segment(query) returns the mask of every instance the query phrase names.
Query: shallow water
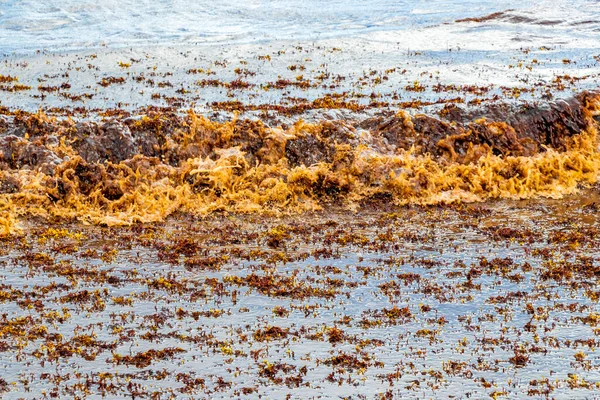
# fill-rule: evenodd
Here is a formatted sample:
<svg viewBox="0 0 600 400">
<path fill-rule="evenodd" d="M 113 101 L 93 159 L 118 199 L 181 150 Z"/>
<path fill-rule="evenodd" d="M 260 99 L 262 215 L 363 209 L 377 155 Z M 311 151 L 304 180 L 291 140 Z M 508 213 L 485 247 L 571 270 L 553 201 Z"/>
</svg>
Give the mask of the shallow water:
<svg viewBox="0 0 600 400">
<path fill-rule="evenodd" d="M 41 49 L 60 50 L 102 45 L 117 46 L 134 46 L 142 44 L 186 44 L 269 42 L 288 39 L 304 41 L 335 37 L 353 37 L 380 31 L 407 32 L 418 30 L 435 32 L 432 37 L 425 36 L 429 49 L 465 43 L 470 47 L 477 47 L 482 36 L 493 36 L 495 48 L 507 47 L 514 41 L 527 42 L 542 38 L 552 45 L 577 48 L 588 39 L 598 37 L 600 26 L 600 4 L 591 0 L 531 1 L 527 2 L 446 0 L 433 2 L 413 0 L 407 1 L 378 0 L 366 2 L 358 0 L 321 2 L 317 0 L 249 1 L 231 0 L 216 2 L 203 0 L 189 1 L 108 0 L 103 2 L 70 0 L 50 2 L 35 0 L 1 0 L 0 5 L 0 52 L 27 51 Z M 453 23 L 460 19 L 477 17 L 513 9 L 502 18 L 487 21 L 483 24 Z"/>
<path fill-rule="evenodd" d="M 220 217 L 203 221 L 170 220 L 167 224 L 116 230 L 77 227 L 55 231 L 33 225 L 19 248 L 3 248 L 0 277 L 4 317 L 0 320 L 1 378 L 10 385 L 5 395 L 30 399 L 41 395 L 99 398 L 101 393 L 110 397 L 203 398 L 228 398 L 242 396 L 348 398 L 445 398 L 453 395 L 457 398 L 542 398 L 544 392 L 556 399 L 592 398 L 599 387 L 597 262 L 590 264 L 596 272 L 576 268 L 573 277 L 544 275 L 548 266 L 565 260 L 568 265 L 582 262 L 581 256 L 595 256 L 599 238 L 597 217 L 582 223 L 579 216 L 597 195 L 591 192 L 568 202 L 539 201 L 519 204 L 504 202 L 472 209 L 397 209 L 394 214 L 371 212 L 350 217 L 335 212 L 294 219 Z M 137 365 L 125 357 L 170 347 L 181 349 L 179 354 Z M 275 247 L 264 242 L 281 227 L 294 233 Z M 217 266 L 191 265 L 190 260 L 206 260 L 208 256 L 231 258 Z M 555 234 L 575 234 L 586 231 L 585 241 L 557 240 Z M 494 232 L 507 228 L 522 239 L 498 238 Z M 98 297 L 78 298 L 72 295 L 100 289 Z M 33 334 L 41 325 L 47 327 L 38 338 Z M 281 253 L 296 260 L 276 261 Z M 23 330 L 18 329 L 19 317 L 26 317 Z M 526 357 L 518 364 L 514 360 L 516 353 Z M 330 249 L 333 254 L 323 256 L 322 249 Z"/>
</svg>

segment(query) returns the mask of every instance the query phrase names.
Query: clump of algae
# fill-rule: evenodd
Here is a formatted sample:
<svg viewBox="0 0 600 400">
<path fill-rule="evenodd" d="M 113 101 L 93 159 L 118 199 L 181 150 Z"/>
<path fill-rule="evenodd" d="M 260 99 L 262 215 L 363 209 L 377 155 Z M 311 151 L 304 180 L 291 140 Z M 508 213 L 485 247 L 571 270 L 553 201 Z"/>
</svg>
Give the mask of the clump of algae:
<svg viewBox="0 0 600 400">
<path fill-rule="evenodd" d="M 93 162 L 85 160 L 74 147 L 74 123 L 57 121 L 36 113 L 37 123 L 31 124 L 37 131 L 51 128 L 61 141 L 45 147 L 61 156 L 63 161 L 50 171 L 39 168 L 6 170 L 3 175 L 17 182 L 18 190 L 0 194 L 0 236 L 18 232 L 18 218 L 32 216 L 76 220 L 86 224 L 119 225 L 160 221 L 177 212 L 203 216 L 222 211 L 238 213 L 295 213 L 317 209 L 334 202 L 356 209 L 363 201 L 383 198 L 397 205 L 417 204 L 430 205 L 458 202 L 477 202 L 495 198 L 525 199 L 540 196 L 556 198 L 576 192 L 580 186 L 596 182 L 600 166 L 600 154 L 597 148 L 597 126 L 592 116 L 600 114 L 599 96 L 588 96 L 583 112 L 587 127 L 578 134 L 564 138 L 564 148 L 559 150 L 548 147 L 542 151 L 527 153 L 518 141 L 516 153 L 527 155 L 495 154 L 489 145 L 469 142 L 460 159 L 453 143 L 473 136 L 471 130 L 438 141 L 442 156 L 422 151 L 415 147 L 386 150 L 372 140 L 344 141 L 327 137 L 331 123 L 313 124 L 299 122 L 287 130 L 252 124 L 242 130 L 237 120 L 224 123 L 211 121 L 190 111 L 185 123 L 165 134 L 163 128 L 169 122 L 158 116 L 142 118 L 134 128 L 151 132 L 158 157 L 139 154 L 125 160 Z M 288 150 L 290 141 L 315 136 L 322 142 L 329 141 L 326 148 L 315 147 L 314 151 L 326 154 L 310 165 L 290 161 Z M 491 123 L 481 119 L 475 123 L 495 136 L 514 137 L 514 129 L 505 123 Z M 410 134 L 416 135 L 409 115 L 399 112 Z M 17 145 L 27 146 L 24 138 Z"/>
<path fill-rule="evenodd" d="M 17 221 L 13 213 L 6 211 L 2 211 L 0 214 L 0 238 L 8 237 L 20 231 Z"/>
</svg>

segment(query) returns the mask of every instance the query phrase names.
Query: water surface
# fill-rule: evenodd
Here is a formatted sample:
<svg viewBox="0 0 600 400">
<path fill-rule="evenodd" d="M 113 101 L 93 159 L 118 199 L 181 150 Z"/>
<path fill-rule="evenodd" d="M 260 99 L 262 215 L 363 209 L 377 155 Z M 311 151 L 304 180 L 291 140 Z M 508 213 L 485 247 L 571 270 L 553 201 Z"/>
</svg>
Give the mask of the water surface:
<svg viewBox="0 0 600 400">
<path fill-rule="evenodd" d="M 577 47 L 579 40 L 598 36 L 600 25 L 600 6 L 598 2 L 586 0 L 535 1 L 519 2 L 504 0 L 499 1 L 447 0 L 434 2 L 413 0 L 396 1 L 378 0 L 366 2 L 358 0 L 324 2 L 316 0 L 249 1 L 231 0 L 216 2 L 204 0 L 188 1 L 110 0 L 101 2 L 72 0 L 50 2 L 35 0 L 2 0 L 0 4 L 0 50 L 6 52 L 36 50 L 42 48 L 56 50 L 104 45 L 113 46 L 133 46 L 141 44 L 187 44 L 269 42 L 280 40 L 301 40 L 306 41 L 335 37 L 352 37 L 379 31 L 404 32 L 445 25 L 441 32 L 433 40 L 445 42 L 453 35 L 464 37 L 467 41 L 476 42 L 479 35 L 486 35 L 493 31 L 498 46 L 504 46 L 506 41 L 517 40 L 525 41 L 538 37 L 547 38 L 556 44 Z M 454 23 L 455 20 L 478 17 L 511 9 L 505 17 L 491 20 L 476 26 Z"/>
</svg>

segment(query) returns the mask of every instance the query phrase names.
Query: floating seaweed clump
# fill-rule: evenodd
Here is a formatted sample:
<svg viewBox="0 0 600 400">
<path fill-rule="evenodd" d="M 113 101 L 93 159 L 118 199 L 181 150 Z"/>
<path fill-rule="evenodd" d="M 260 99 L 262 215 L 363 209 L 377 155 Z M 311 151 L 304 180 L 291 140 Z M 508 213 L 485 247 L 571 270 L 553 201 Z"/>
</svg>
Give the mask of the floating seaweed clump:
<svg viewBox="0 0 600 400">
<path fill-rule="evenodd" d="M 318 209 L 333 202 L 355 208 L 366 202 L 386 201 L 398 205 L 485 201 L 491 198 L 523 199 L 538 196 L 556 197 L 575 192 L 579 186 L 596 182 L 600 165 L 600 154 L 597 149 L 597 116 L 600 112 L 600 94 L 585 92 L 567 101 L 561 101 L 546 107 L 518 109 L 496 106 L 477 112 L 456 111 L 443 120 L 424 115 L 411 116 L 401 110 L 391 118 L 373 118 L 360 122 L 332 121 L 310 124 L 299 121 L 289 128 L 269 127 L 260 121 L 234 119 L 221 124 L 190 111 L 185 115 L 151 112 L 140 118 L 113 118 L 104 122 L 77 121 L 49 117 L 41 112 L 34 114 L 15 112 L 0 138 L 0 236 L 18 231 L 18 217 L 37 216 L 81 221 L 88 224 L 117 225 L 159 221 L 176 212 L 204 215 L 219 211 L 242 213 L 255 212 L 299 212 Z"/>
</svg>

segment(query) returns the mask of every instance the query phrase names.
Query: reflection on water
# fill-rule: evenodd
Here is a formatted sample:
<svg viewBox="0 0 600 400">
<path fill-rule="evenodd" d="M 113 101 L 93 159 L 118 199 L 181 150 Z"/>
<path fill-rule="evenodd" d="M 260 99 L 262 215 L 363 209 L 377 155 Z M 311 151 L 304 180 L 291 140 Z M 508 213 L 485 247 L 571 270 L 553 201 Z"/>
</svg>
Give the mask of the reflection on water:
<svg viewBox="0 0 600 400">
<path fill-rule="evenodd" d="M 350 217 L 340 213 L 314 215 L 306 220 L 223 217 L 202 221 L 171 221 L 167 224 L 115 230 L 74 227 L 32 227 L 19 248 L 4 249 L 0 271 L 4 315 L 0 323 L 2 380 L 16 383 L 0 387 L 11 395 L 33 398 L 43 393 L 60 397 L 84 394 L 86 390 L 111 397 L 188 395 L 227 398 L 240 394 L 295 398 L 380 395 L 407 398 L 462 396 L 476 398 L 525 397 L 590 398 L 599 387 L 600 373 L 595 350 L 598 346 L 598 266 L 594 259 L 600 237 L 592 193 L 562 202 L 501 203 L 467 208 L 398 209 L 395 213 L 369 212 Z"/>
</svg>

